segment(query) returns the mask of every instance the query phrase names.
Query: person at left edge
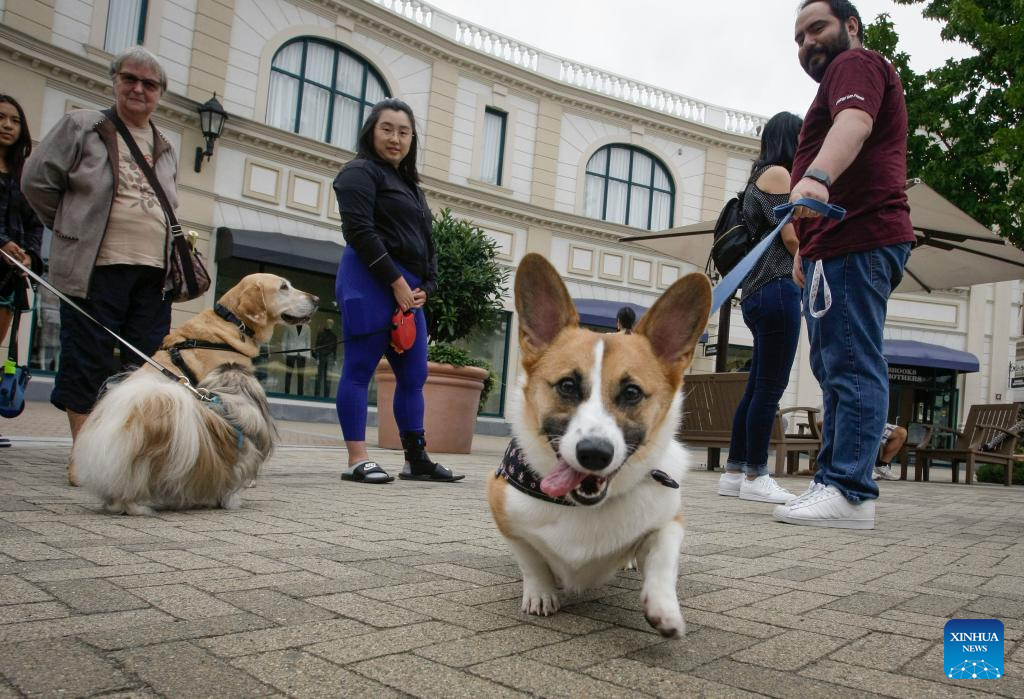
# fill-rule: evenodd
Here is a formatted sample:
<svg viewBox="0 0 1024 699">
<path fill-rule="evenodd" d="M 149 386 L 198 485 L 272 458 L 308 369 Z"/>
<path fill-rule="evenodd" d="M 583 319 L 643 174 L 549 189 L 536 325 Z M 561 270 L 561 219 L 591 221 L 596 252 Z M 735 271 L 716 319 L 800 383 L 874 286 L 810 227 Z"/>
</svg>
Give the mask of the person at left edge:
<svg viewBox="0 0 1024 699">
<path fill-rule="evenodd" d="M 436 291 L 437 256 L 432 237 L 432 216 L 420 187 L 416 169 L 417 139 L 414 114 L 407 103 L 390 97 L 375 104 L 359 133 L 357 157 L 344 166 L 334 182 L 346 243 L 336 279 L 336 296 L 342 311 L 342 326 L 345 348 L 342 371 L 336 396 L 336 406 L 348 454 L 348 466 L 341 479 L 369 483 L 387 483 L 394 479 L 368 455 L 365 438 L 369 382 L 381 357 L 386 356 L 397 378 L 393 407 L 406 457 L 400 479 L 451 482 L 464 478 L 432 460 L 427 453 L 423 423 L 424 411 L 423 387 L 427 372 L 427 332 L 423 309 L 429 295 Z M 412 347 L 399 354 L 390 345 L 390 323 L 396 307 L 414 311 L 417 339 Z"/>
<path fill-rule="evenodd" d="M 147 355 L 155 353 L 170 327 L 171 307 L 169 266 L 170 228 L 157 197 L 110 118 L 97 110 L 81 109 L 66 114 L 41 141 L 24 167 L 22 191 L 42 221 L 54 232 L 49 261 L 49 281 L 91 315 Z M 103 382 L 113 374 L 133 368 L 140 360 L 125 347 L 120 347 L 120 362 L 113 362 L 116 340 L 62 301 L 61 306 L 61 354 L 50 402 L 67 413 L 73 440 L 93 408 Z M 137 45 L 113 58 L 109 73 L 113 84 L 114 112 L 124 123 L 154 171 L 172 206 L 177 206 L 177 158 L 173 147 L 150 119 L 167 87 L 166 74 L 154 54 Z M 69 463 L 68 482 L 77 486 L 73 465 Z"/>
<path fill-rule="evenodd" d="M 42 273 L 41 249 L 43 226 L 25 199 L 20 188 L 20 177 L 24 162 L 31 153 L 32 141 L 24 111 L 19 103 L 11 96 L 0 93 L 0 248 L 20 263 L 38 274 Z M 15 313 L 30 310 L 25 275 L 4 257 L 0 257 L 0 342 L 5 340 Z M 10 447 L 10 440 L 0 436 L 0 447 Z"/>
</svg>

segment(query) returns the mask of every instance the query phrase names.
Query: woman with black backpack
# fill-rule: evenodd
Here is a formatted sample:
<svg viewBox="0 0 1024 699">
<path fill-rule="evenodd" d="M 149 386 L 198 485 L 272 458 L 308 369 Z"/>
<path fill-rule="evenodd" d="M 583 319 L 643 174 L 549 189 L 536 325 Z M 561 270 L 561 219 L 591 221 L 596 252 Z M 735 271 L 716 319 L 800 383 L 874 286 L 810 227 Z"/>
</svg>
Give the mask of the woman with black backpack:
<svg viewBox="0 0 1024 699">
<path fill-rule="evenodd" d="M 753 352 L 746 390 L 734 416 L 726 469 L 719 482 L 718 494 L 756 501 L 783 504 L 796 497 L 783 488 L 768 474 L 767 459 L 769 441 L 780 399 L 788 383 L 799 339 L 800 325 L 800 290 L 792 279 L 793 257 L 799 246 L 792 224 L 788 223 L 742 282 L 741 305 L 743 319 L 753 335 Z M 775 228 L 781 219 L 773 213 L 773 206 L 789 203 L 790 173 L 802 123 L 802 118 L 788 112 L 781 112 L 770 119 L 762 129 L 760 154 L 753 164 L 743 196 L 742 217 L 755 242 Z"/>
</svg>

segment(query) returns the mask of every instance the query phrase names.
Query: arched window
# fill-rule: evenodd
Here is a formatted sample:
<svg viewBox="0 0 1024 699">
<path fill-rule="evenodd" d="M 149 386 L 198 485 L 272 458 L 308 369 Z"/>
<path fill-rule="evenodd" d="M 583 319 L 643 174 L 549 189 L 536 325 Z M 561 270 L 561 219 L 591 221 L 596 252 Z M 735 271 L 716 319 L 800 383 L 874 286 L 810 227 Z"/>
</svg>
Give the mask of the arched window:
<svg viewBox="0 0 1024 699">
<path fill-rule="evenodd" d="M 671 227 L 673 219 L 674 184 L 664 165 L 648 152 L 634 146 L 617 144 L 603 147 L 592 156 L 586 167 L 585 200 L 585 215 L 591 217 L 651 230 L 663 230 Z"/>
<path fill-rule="evenodd" d="M 355 150 L 360 127 L 374 104 L 390 95 L 381 76 L 362 58 L 342 47 L 319 39 L 302 38 L 291 41 L 278 50 L 272 62 L 267 111 L 267 124 L 314 138 L 348 150 Z"/>
</svg>

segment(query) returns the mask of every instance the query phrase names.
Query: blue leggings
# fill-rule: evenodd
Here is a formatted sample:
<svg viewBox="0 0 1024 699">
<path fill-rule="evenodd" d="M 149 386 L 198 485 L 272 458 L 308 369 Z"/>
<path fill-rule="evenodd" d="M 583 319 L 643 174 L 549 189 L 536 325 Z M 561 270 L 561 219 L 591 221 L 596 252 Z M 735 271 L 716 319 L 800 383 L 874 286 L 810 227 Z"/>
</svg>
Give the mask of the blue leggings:
<svg viewBox="0 0 1024 699">
<path fill-rule="evenodd" d="M 342 255 L 336 282 L 336 297 L 341 308 L 345 343 L 342 373 L 336 394 L 336 407 L 345 441 L 365 441 L 369 383 L 381 358 L 386 357 L 396 377 L 396 385 L 393 406 L 396 422 L 401 432 L 422 431 L 424 410 L 423 388 L 427 373 L 427 328 L 422 308 L 415 311 L 416 341 L 412 348 L 398 355 L 390 346 L 390 320 L 396 306 L 392 291 L 373 278 L 351 247 L 346 249 Z M 402 271 L 411 288 L 417 288 L 420 282 L 415 276 Z"/>
</svg>

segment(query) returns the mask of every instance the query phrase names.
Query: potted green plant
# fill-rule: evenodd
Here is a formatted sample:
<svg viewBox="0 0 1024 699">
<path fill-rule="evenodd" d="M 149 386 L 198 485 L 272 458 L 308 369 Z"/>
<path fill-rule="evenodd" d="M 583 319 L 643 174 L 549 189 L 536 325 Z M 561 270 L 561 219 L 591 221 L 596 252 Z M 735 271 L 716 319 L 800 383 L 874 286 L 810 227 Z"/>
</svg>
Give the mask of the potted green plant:
<svg viewBox="0 0 1024 699">
<path fill-rule="evenodd" d="M 442 453 L 470 453 L 475 419 L 496 381 L 486 362 L 472 356 L 456 343 L 475 334 L 491 330 L 503 308 L 502 300 L 507 288 L 509 273 L 497 260 L 498 246 L 482 229 L 466 220 L 455 218 L 449 209 L 442 209 L 433 219 L 433 237 L 438 259 L 437 292 L 429 297 L 425 308 L 429 338 L 427 383 L 424 389 L 425 407 L 424 426 L 430 450 Z M 394 377 L 387 362 L 382 360 L 376 371 L 379 447 L 401 448 L 398 429 L 393 416 Z"/>
</svg>

